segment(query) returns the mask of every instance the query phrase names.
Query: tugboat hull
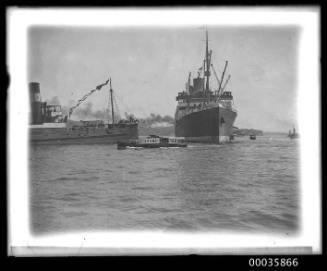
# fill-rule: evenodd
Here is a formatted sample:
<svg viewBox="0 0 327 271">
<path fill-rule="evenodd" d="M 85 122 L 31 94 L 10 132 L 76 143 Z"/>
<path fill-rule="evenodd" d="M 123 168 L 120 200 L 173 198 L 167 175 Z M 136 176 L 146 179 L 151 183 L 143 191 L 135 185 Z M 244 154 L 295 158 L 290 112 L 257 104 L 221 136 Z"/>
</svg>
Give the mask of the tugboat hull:
<svg viewBox="0 0 327 271">
<path fill-rule="evenodd" d="M 172 138 L 162 137 L 154 135 L 151 135 L 144 138 L 141 137 L 136 140 L 130 140 L 129 142 L 123 141 L 119 141 L 117 144 L 117 149 L 122 150 L 122 149 L 131 148 L 162 148 L 183 147 L 187 147 L 187 145 L 184 141 L 184 137 L 183 139 L 179 138 Z"/>
<path fill-rule="evenodd" d="M 183 147 L 187 147 L 187 144 L 140 144 L 130 143 L 122 142 L 118 142 L 117 145 L 117 149 L 126 149 L 127 147 L 134 148 L 171 148 L 176 147 L 174 148 Z"/>
</svg>

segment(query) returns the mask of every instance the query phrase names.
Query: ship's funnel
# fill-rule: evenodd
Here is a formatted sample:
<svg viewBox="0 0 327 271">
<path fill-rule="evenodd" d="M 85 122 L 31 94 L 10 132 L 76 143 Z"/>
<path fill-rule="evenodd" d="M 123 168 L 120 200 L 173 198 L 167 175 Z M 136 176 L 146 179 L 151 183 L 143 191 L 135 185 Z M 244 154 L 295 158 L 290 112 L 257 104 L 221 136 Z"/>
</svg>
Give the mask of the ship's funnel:
<svg viewBox="0 0 327 271">
<path fill-rule="evenodd" d="M 194 78 L 193 81 L 194 92 L 198 92 L 201 91 L 201 93 L 204 89 L 204 79 L 202 78 Z"/>
<path fill-rule="evenodd" d="M 45 110 L 46 104 L 41 102 L 40 88 L 40 84 L 37 82 L 31 82 L 29 83 L 30 101 L 31 110 L 30 123 L 33 124 L 42 124 L 44 121 Z"/>
<path fill-rule="evenodd" d="M 36 82 L 30 82 L 29 84 L 30 100 L 32 102 L 41 102 L 40 87 L 40 83 Z"/>
</svg>

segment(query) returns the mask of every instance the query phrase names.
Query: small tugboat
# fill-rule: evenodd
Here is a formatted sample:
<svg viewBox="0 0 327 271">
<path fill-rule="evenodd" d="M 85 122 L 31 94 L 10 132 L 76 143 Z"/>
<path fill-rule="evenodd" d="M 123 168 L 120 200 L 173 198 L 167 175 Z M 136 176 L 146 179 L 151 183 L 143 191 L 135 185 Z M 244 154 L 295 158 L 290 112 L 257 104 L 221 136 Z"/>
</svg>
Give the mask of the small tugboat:
<svg viewBox="0 0 327 271">
<path fill-rule="evenodd" d="M 250 134 L 250 138 L 251 140 L 255 140 L 256 139 L 256 135 L 254 134 Z"/>
<path fill-rule="evenodd" d="M 130 140 L 129 142 L 125 142 L 119 141 L 117 144 L 117 148 L 118 150 L 122 150 L 128 148 L 159 148 L 180 147 L 187 147 L 187 144 L 185 143 L 185 139 L 180 137 L 165 137 L 154 135 L 151 135 L 147 136 L 140 136 L 138 139 L 134 140 Z"/>
</svg>

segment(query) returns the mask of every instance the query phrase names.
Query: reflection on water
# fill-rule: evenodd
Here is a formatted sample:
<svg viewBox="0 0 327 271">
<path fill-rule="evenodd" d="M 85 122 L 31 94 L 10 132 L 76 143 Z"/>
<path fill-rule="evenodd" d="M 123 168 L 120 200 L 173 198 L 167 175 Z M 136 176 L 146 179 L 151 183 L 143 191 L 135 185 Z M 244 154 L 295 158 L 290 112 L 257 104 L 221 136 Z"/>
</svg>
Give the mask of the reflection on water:
<svg viewBox="0 0 327 271">
<path fill-rule="evenodd" d="M 223 145 L 211 145 L 191 144 L 188 148 L 172 149 L 151 149 L 118 151 L 114 145 L 31 146 L 30 157 L 31 211 L 31 229 L 36 234 L 57 231 L 88 230 L 141 230 L 146 229 L 208 231 L 239 231 L 295 233 L 298 227 L 299 200 L 298 151 L 297 141 L 281 136 L 268 137 L 263 136 L 254 141 L 244 138 L 237 138 L 235 142 Z"/>
</svg>

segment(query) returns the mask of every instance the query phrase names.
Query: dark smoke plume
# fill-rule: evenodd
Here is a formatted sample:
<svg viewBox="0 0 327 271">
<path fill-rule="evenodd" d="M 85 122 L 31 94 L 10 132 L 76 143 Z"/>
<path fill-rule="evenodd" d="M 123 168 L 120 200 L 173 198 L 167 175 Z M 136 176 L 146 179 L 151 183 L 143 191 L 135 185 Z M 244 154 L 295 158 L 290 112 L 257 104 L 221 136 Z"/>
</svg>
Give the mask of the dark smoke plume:
<svg viewBox="0 0 327 271">
<path fill-rule="evenodd" d="M 82 104 L 73 111 L 71 118 L 80 120 L 95 119 L 108 120 L 112 121 L 111 111 L 108 113 L 108 109 L 96 110 L 93 109 L 93 105 L 91 102 L 87 102 Z M 168 115 L 162 116 L 158 114 L 151 113 L 150 116 L 143 118 L 139 119 L 140 124 L 146 126 L 154 126 L 152 125 L 158 126 L 162 125 L 165 126 L 169 125 L 173 125 L 174 121 L 174 118 Z M 70 100 L 67 105 L 62 105 L 62 111 L 64 115 L 68 115 L 69 109 L 75 105 L 77 101 Z M 59 97 L 55 96 L 47 101 L 47 103 L 53 105 L 60 105 Z M 131 116 L 134 120 L 138 118 L 133 114 L 126 113 L 125 111 L 124 116 L 125 119 L 129 119 Z M 121 119 L 121 118 L 118 112 L 115 112 L 115 120 L 117 121 Z"/>
</svg>

